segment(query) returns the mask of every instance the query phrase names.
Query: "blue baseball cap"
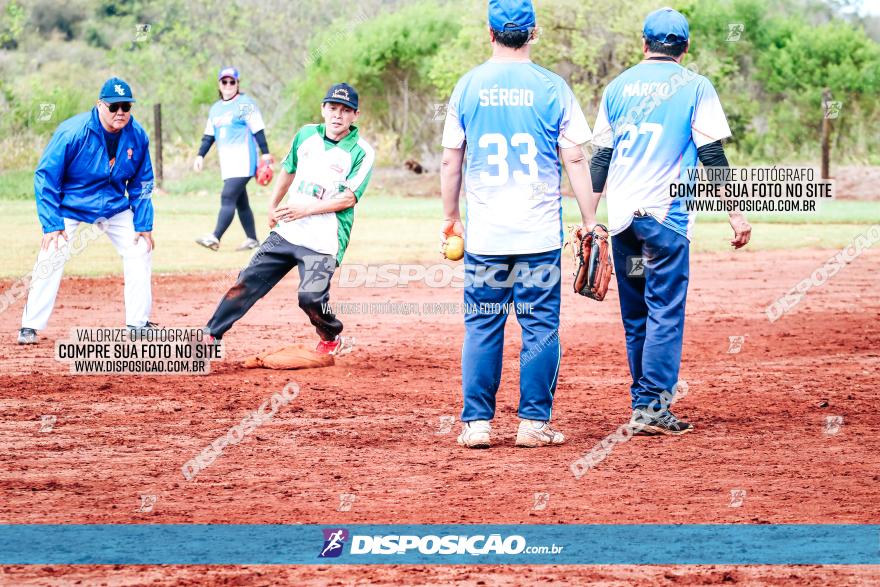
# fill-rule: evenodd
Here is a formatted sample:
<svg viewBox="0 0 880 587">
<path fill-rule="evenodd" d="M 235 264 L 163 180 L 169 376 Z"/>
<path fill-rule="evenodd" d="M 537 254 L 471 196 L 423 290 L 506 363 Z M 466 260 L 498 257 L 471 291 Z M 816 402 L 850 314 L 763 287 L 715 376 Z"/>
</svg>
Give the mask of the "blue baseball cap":
<svg viewBox="0 0 880 587">
<path fill-rule="evenodd" d="M 130 86 L 123 80 L 117 77 L 114 77 L 107 80 L 102 87 L 99 96 L 99 100 L 108 103 L 128 102 L 133 103 L 137 101 L 133 98 Z"/>
<path fill-rule="evenodd" d="M 359 97 L 357 92 L 353 87 L 346 83 L 339 83 L 330 87 L 322 103 L 338 103 L 351 108 L 356 111 L 358 110 Z"/>
<path fill-rule="evenodd" d="M 495 31 L 525 31 L 534 28 L 536 23 L 535 11 L 531 0 L 488 0 L 488 20 L 491 29 Z"/>
<path fill-rule="evenodd" d="M 648 15 L 645 20 L 643 30 L 643 34 L 648 41 L 656 41 L 668 44 L 677 44 L 687 42 L 689 38 L 689 25 L 687 19 L 680 13 L 673 9 L 668 7 L 664 7 L 653 12 Z"/>
<path fill-rule="evenodd" d="M 226 77 L 230 77 L 236 80 L 239 80 L 239 71 L 234 67 L 225 67 L 220 70 L 218 74 L 218 81 Z"/>
</svg>

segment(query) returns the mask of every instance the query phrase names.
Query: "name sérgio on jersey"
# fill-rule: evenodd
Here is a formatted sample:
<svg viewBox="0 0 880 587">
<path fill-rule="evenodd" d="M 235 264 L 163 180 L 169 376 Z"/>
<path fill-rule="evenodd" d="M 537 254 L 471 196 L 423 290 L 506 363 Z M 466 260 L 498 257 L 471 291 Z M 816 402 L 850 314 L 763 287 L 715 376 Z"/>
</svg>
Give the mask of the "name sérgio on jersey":
<svg viewBox="0 0 880 587">
<path fill-rule="evenodd" d="M 496 86 L 491 88 L 483 88 L 479 90 L 480 106 L 490 106 L 511 107 L 520 106 L 531 107 L 534 103 L 534 93 L 532 90 L 520 88 L 500 88 Z"/>
</svg>

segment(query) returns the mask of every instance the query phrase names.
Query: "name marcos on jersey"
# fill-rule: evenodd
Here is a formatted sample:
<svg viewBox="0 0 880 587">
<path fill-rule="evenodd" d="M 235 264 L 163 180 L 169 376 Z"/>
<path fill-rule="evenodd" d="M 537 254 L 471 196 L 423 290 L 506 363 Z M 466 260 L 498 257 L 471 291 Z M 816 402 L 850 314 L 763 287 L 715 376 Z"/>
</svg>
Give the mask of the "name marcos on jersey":
<svg viewBox="0 0 880 587">
<path fill-rule="evenodd" d="M 671 94 L 671 87 L 669 82 L 634 82 L 624 85 L 623 94 L 624 97 L 641 97 L 657 95 L 662 98 L 668 98 Z"/>
<path fill-rule="evenodd" d="M 524 106 L 529 107 L 534 105 L 534 93 L 532 90 L 519 88 L 500 88 L 496 86 L 491 88 L 484 88 L 479 90 L 480 102 L 480 106 Z"/>
</svg>

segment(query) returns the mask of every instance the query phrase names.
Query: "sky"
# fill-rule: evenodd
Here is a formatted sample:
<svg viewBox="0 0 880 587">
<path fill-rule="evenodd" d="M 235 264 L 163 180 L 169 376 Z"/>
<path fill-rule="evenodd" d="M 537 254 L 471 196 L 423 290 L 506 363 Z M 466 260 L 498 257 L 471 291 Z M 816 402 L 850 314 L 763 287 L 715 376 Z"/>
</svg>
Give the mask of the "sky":
<svg viewBox="0 0 880 587">
<path fill-rule="evenodd" d="M 859 11 L 861 15 L 872 14 L 870 15 L 880 16 L 880 0 L 864 0 L 863 4 L 860 11 Z"/>
</svg>

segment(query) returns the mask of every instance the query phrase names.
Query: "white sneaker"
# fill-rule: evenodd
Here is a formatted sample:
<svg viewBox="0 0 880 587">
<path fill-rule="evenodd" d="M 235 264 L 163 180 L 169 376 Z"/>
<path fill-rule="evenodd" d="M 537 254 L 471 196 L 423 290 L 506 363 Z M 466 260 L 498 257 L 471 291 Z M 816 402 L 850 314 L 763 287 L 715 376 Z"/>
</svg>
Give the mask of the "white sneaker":
<svg viewBox="0 0 880 587">
<path fill-rule="evenodd" d="M 204 236 L 199 238 L 195 242 L 200 245 L 214 251 L 218 250 L 220 246 L 220 241 L 212 234 L 208 234 Z"/>
<path fill-rule="evenodd" d="M 259 243 L 256 239 L 246 238 L 240 246 L 236 248 L 236 251 L 242 251 L 251 250 L 255 249 L 259 247 Z"/>
<path fill-rule="evenodd" d="M 518 430 L 516 441 L 516 446 L 532 448 L 536 447 L 561 445 L 565 442 L 565 438 L 563 434 L 550 428 L 549 422 L 541 421 L 527 420 L 523 419 L 520 423 Z"/>
<path fill-rule="evenodd" d="M 488 420 L 477 420 L 463 423 L 462 431 L 457 440 L 460 445 L 469 448 L 489 448 L 491 445 L 490 441 L 491 425 Z"/>
</svg>

